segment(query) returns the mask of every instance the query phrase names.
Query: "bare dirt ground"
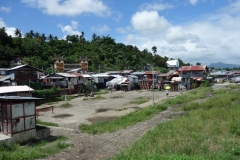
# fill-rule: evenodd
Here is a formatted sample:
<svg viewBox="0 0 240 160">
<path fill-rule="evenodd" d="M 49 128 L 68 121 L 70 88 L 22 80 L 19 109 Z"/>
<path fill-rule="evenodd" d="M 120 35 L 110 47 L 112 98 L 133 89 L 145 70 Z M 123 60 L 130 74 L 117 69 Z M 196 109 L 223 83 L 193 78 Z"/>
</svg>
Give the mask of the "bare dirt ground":
<svg viewBox="0 0 240 160">
<path fill-rule="evenodd" d="M 61 160 L 88 159 L 94 160 L 109 159 L 123 149 L 131 145 L 132 143 L 158 124 L 174 118 L 174 117 L 179 116 L 185 113 L 178 108 L 181 106 L 173 106 L 162 112 L 156 115 L 151 119 L 118 131 L 113 133 L 106 133 L 99 135 L 91 135 L 83 133 L 78 130 L 78 126 L 84 123 L 88 124 L 96 122 L 109 120 L 124 115 L 137 109 L 147 107 L 153 104 L 152 96 L 153 94 L 151 91 L 131 91 L 127 92 L 119 91 L 114 91 L 116 92 L 101 95 L 103 98 L 96 100 L 90 100 L 91 98 L 86 99 L 86 97 L 79 97 L 67 102 L 61 102 L 49 105 L 43 105 L 36 108 L 54 106 L 54 114 L 50 111 L 40 113 L 39 119 L 46 122 L 53 122 L 59 124 L 61 127 L 51 127 L 51 136 L 64 135 L 70 138 L 66 142 L 75 145 L 63 150 L 61 153 L 44 158 L 48 160 Z M 160 103 L 168 98 L 172 98 L 181 94 L 179 92 L 170 92 L 167 98 L 164 91 L 156 91 L 154 93 L 154 103 Z M 150 101 L 139 105 L 129 103 L 132 101 L 139 99 L 139 97 L 149 97 Z M 66 103 L 70 103 L 71 107 L 63 107 L 61 106 Z M 100 110 L 103 112 L 96 112 Z"/>
</svg>

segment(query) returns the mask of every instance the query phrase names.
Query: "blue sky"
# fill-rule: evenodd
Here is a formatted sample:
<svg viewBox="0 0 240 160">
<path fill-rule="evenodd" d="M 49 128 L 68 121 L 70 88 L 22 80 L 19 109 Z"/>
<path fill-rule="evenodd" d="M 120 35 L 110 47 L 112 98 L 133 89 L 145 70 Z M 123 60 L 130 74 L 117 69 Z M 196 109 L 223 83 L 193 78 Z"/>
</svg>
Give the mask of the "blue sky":
<svg viewBox="0 0 240 160">
<path fill-rule="evenodd" d="M 51 34 L 63 39 L 68 35 L 79 34 L 84 33 L 86 39 L 91 40 L 94 33 L 100 36 L 109 36 L 115 39 L 117 43 L 123 43 L 127 45 L 136 45 L 140 50 L 147 49 L 150 51 L 153 46 L 157 46 L 157 54 L 171 58 L 180 58 L 186 63 L 196 64 L 197 61 L 204 65 L 208 65 L 211 63 L 221 62 L 235 64 L 239 64 L 240 54 L 239 55 L 240 37 L 240 0 L 144 0 L 16 0 L 0 0 L 0 27 L 6 27 L 8 34 L 14 36 L 14 32 L 15 28 L 20 29 L 23 35 L 31 30 L 36 32 L 43 33 L 47 36 Z"/>
</svg>

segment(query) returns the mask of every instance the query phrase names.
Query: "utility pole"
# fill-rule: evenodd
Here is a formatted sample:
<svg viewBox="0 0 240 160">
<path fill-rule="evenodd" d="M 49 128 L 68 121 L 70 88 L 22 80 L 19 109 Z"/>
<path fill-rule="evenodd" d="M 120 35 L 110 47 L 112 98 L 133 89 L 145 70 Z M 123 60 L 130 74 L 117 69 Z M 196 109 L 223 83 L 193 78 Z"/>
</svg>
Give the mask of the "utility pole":
<svg viewBox="0 0 240 160">
<path fill-rule="evenodd" d="M 153 93 L 152 97 L 153 103 L 153 107 L 155 105 L 154 100 L 154 86 L 155 88 L 154 83 L 154 66 L 152 64 L 152 80 L 153 78 L 152 83 L 152 93 Z"/>
<path fill-rule="evenodd" d="M 98 65 L 99 69 L 99 74 L 100 72 L 101 64 L 100 66 L 100 64 Z"/>
</svg>

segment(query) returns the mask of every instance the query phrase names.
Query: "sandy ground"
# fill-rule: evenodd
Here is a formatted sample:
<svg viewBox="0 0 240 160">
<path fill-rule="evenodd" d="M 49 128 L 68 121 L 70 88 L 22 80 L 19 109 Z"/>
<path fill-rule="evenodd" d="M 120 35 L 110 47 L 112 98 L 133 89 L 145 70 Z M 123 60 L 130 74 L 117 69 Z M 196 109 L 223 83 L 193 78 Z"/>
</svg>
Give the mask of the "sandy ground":
<svg viewBox="0 0 240 160">
<path fill-rule="evenodd" d="M 96 122 L 109 120 L 126 114 L 140 108 L 144 108 L 153 104 L 153 91 L 144 91 L 130 91 L 126 92 L 122 91 L 115 91 L 111 93 L 103 94 L 101 95 L 102 99 L 93 99 L 96 97 L 80 97 L 67 101 L 60 102 L 49 105 L 45 104 L 46 105 L 37 106 L 37 109 L 42 108 L 51 107 L 46 111 L 40 112 L 40 116 L 38 117 L 41 121 L 57 123 L 60 127 L 73 129 L 84 123 L 88 124 Z M 164 91 L 154 91 L 154 102 L 159 103 L 167 98 L 169 98 L 176 96 L 180 94 L 180 92 L 170 92 L 169 96 L 167 97 L 166 96 Z M 149 101 L 143 104 L 138 105 L 136 104 L 131 104 L 130 102 L 134 101 L 139 99 L 141 97 L 148 97 Z M 70 106 L 68 107 L 63 107 L 67 102 Z M 52 114 L 51 106 L 55 107 Z"/>
<path fill-rule="evenodd" d="M 154 128 L 157 124 L 162 123 L 177 116 L 184 114 L 181 110 L 176 109 L 176 107 L 171 107 L 151 119 L 126 128 L 113 133 L 106 133 L 99 135 L 91 135 L 83 133 L 78 130 L 78 126 L 84 123 L 88 124 L 96 122 L 109 120 L 124 115 L 137 109 L 147 107 L 153 104 L 153 91 L 130 91 L 126 92 L 120 91 L 115 91 L 115 92 L 102 95 L 103 99 L 91 100 L 91 98 L 79 97 L 66 102 L 61 102 L 50 105 L 41 105 L 36 108 L 42 108 L 54 106 L 54 113 L 50 110 L 40 113 L 39 119 L 46 122 L 53 122 L 59 124 L 61 127 L 50 127 L 52 136 L 64 135 L 68 137 L 67 143 L 73 144 L 74 146 L 63 150 L 61 153 L 44 158 L 44 160 L 63 160 L 86 159 L 96 160 L 109 159 L 123 149 L 131 145 L 134 141 L 142 136 L 150 129 Z M 180 95 L 180 92 L 169 92 L 168 98 L 165 94 L 165 91 L 154 91 L 154 100 L 155 104 L 160 103 L 165 100 Z M 139 99 L 139 97 L 150 97 L 149 101 L 139 105 L 129 103 L 132 101 Z M 66 103 L 70 103 L 71 107 L 63 107 L 61 106 Z M 100 110 L 103 112 L 98 112 Z"/>
</svg>

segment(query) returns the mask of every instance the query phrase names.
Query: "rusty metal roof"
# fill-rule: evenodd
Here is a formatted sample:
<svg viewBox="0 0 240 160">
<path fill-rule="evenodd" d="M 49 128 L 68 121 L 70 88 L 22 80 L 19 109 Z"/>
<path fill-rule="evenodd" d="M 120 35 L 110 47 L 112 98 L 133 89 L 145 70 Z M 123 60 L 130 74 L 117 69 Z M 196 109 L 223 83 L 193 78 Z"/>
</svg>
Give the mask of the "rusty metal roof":
<svg viewBox="0 0 240 160">
<path fill-rule="evenodd" d="M 153 74 L 153 73 L 157 75 L 159 74 L 159 71 L 147 71 L 143 74 L 147 75 L 145 74 Z"/>
<path fill-rule="evenodd" d="M 205 70 L 207 66 L 202 66 L 198 65 L 196 66 L 183 66 L 179 69 L 180 73 L 182 71 L 188 72 L 186 71 L 204 71 Z"/>
</svg>

